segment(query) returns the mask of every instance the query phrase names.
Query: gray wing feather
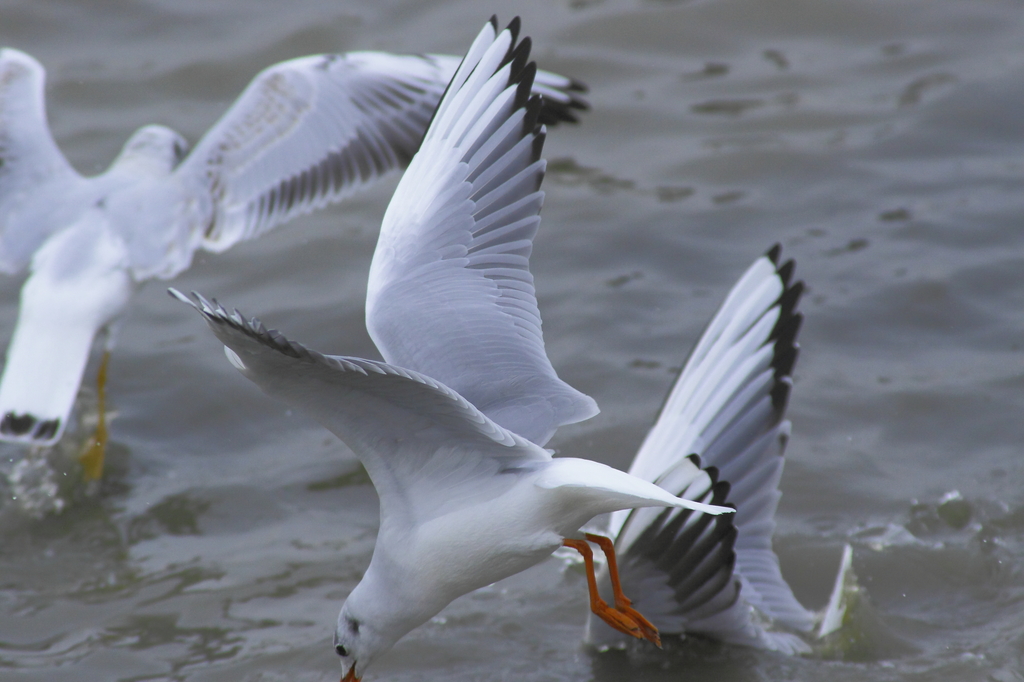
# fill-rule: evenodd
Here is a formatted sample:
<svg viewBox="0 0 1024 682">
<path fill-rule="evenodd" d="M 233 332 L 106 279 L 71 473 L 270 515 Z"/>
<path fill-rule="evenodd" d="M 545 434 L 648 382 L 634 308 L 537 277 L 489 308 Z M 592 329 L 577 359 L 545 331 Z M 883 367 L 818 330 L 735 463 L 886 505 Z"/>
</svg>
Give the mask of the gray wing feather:
<svg viewBox="0 0 1024 682">
<path fill-rule="evenodd" d="M 386 361 L 413 368 L 448 384 L 502 426 L 536 443 L 544 444 L 560 424 L 582 420 L 596 413 L 594 401 L 559 380 L 546 354 L 529 262 L 543 198 L 539 188 L 545 167 L 540 155 L 544 132 L 537 124 L 540 101 L 529 96 L 534 66 L 525 64 L 528 45 L 515 46 L 509 31 L 498 35 L 485 29 L 468 53 L 441 103 L 421 148 L 400 182 L 385 217 L 370 273 L 367 298 L 367 328 Z"/>
<path fill-rule="evenodd" d="M 737 507 L 736 515 L 714 520 L 718 535 L 706 531 L 698 543 L 693 540 L 693 531 L 673 526 L 669 515 L 642 510 L 614 514 L 611 526 L 620 552 L 624 586 L 634 571 L 639 583 L 673 586 L 673 571 L 680 571 L 666 557 L 694 564 L 694 556 L 706 562 L 704 571 L 716 570 L 717 583 L 709 578 L 702 585 L 700 604 L 677 592 L 671 603 L 651 610 L 661 621 L 651 620 L 666 632 L 704 633 L 729 641 L 792 652 L 807 650 L 799 637 L 766 631 L 752 615 L 751 607 L 789 628 L 807 632 L 812 627 L 812 614 L 799 604 L 781 575 L 771 544 L 789 423 L 782 420 L 791 383 L 789 376 L 796 357 L 795 338 L 802 318 L 795 311 L 803 283 L 789 284 L 792 263 L 778 267 L 778 247 L 754 264 L 736 284 L 696 346 L 629 471 L 678 494 L 685 484 L 687 494 L 715 492 L 717 504 L 729 503 Z M 715 484 L 696 489 L 681 472 L 695 480 L 698 464 Z M 637 606 L 654 600 L 639 592 L 630 595 Z"/>
<path fill-rule="evenodd" d="M 346 443 L 361 460 L 381 498 L 382 517 L 404 517 L 417 522 L 447 512 L 449 505 L 469 494 L 487 494 L 478 488 L 501 484 L 501 477 L 485 476 L 533 462 L 550 461 L 548 453 L 496 424 L 450 388 L 416 372 L 375 361 L 339 356 L 326 356 L 291 341 L 275 330 L 268 330 L 257 319 L 247 320 L 237 311 L 230 313 L 215 302 L 196 295 L 193 301 L 172 289 L 171 295 L 191 305 L 202 314 L 218 339 L 233 353 L 232 364 L 268 394 L 312 416 Z"/>
<path fill-rule="evenodd" d="M 203 227 L 203 248 L 219 252 L 244 239 L 252 238 L 293 217 L 340 200 L 388 172 L 406 165 L 417 150 L 436 106 L 461 59 L 444 55 L 396 55 L 379 52 L 354 52 L 343 54 L 318 55 L 283 61 L 261 72 L 199 143 L 176 173 L 207 204 L 208 222 Z M 577 81 L 547 73 L 546 83 L 538 88 L 544 93 L 546 118 L 553 121 L 575 121 L 574 111 L 587 108 L 579 94 L 583 89 Z"/>
<path fill-rule="evenodd" d="M 343 198 L 359 187 L 404 164 L 412 157 L 445 85 L 443 66 L 428 57 L 367 52 L 307 57 L 281 62 L 260 73 L 175 172 L 184 183 L 198 183 L 198 191 L 209 197 L 209 222 L 204 228 L 204 248 L 220 252 L 238 241 L 256 236 L 290 218 Z"/>
<path fill-rule="evenodd" d="M 45 108 L 45 72 L 42 66 L 28 54 L 11 48 L 0 49 L 0 271 L 15 272 L 26 266 L 37 248 L 61 224 L 51 223 L 27 225 L 22 221 L 16 231 L 11 227 L 25 200 L 31 201 L 33 191 L 46 184 L 55 183 L 66 194 L 73 185 L 82 183 L 82 179 L 69 164 L 56 145 L 48 126 Z"/>
</svg>

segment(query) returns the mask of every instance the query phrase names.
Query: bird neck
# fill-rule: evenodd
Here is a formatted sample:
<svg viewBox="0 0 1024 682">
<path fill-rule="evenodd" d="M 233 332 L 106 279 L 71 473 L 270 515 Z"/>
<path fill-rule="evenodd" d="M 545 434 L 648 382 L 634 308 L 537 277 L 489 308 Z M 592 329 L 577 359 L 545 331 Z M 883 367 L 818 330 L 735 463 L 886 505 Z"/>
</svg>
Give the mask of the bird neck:
<svg viewBox="0 0 1024 682">
<path fill-rule="evenodd" d="M 371 626 L 379 644 L 389 648 L 399 639 L 413 629 L 426 622 L 446 606 L 449 600 L 439 600 L 427 590 L 417 590 L 415 582 L 402 578 L 389 566 L 382 565 L 381 559 L 376 553 L 363 578 L 350 594 L 344 607 L 350 615 Z"/>
</svg>

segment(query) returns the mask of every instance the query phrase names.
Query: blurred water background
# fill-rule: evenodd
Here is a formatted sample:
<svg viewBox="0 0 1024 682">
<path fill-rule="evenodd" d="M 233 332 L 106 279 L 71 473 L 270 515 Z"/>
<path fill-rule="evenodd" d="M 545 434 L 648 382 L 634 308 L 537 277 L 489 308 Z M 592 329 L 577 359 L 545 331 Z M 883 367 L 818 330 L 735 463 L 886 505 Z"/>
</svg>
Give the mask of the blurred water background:
<svg viewBox="0 0 1024 682">
<path fill-rule="evenodd" d="M 312 53 L 361 49 L 461 53 L 492 11 L 504 22 L 520 13 L 540 65 L 587 81 L 593 108 L 579 125 L 550 131 L 546 204 L 533 262 L 549 355 L 563 378 L 599 400 L 601 416 L 557 433 L 554 448 L 626 468 L 691 345 L 729 287 L 752 260 L 778 241 L 809 287 L 790 414 L 793 424 L 776 543 L 785 575 L 808 607 L 824 605 L 843 542 L 851 542 L 863 595 L 842 643 L 819 656 L 795 659 L 695 641 L 647 656 L 594 655 L 579 644 L 586 603 L 583 573 L 556 560 L 459 600 L 406 638 L 370 671 L 377 680 L 907 680 L 1024 681 L 1024 228 L 1024 14 L 1017 0 L 570 0 L 489 2 L 177 0 L 0 0 L 0 43 L 34 54 L 47 68 L 49 117 L 57 142 L 80 172 L 102 171 L 135 127 L 161 122 L 196 141 L 259 70 L 279 60 Z M 376 497 L 352 455 L 329 433 L 264 396 L 230 366 L 205 326 L 158 282 L 147 285 L 131 306 L 110 366 L 109 405 L 115 416 L 106 477 L 97 490 L 82 487 L 66 455 L 49 456 L 63 512 L 36 517 L 54 498 L 24 498 L 8 479 L 0 505 L 0 680 L 331 680 L 339 675 L 330 642 L 336 611 L 370 559 L 376 528 Z M 393 180 L 335 208 L 303 219 L 222 255 L 203 255 L 172 286 L 216 296 L 321 351 L 378 358 L 362 324 L 366 273 Z M 15 320 L 20 278 L 0 280 L 0 327 L 5 343 Z M 7 446 L 0 468 L 9 480 L 24 453 Z M 98 357 L 94 357 L 81 401 L 86 419 Z"/>
</svg>

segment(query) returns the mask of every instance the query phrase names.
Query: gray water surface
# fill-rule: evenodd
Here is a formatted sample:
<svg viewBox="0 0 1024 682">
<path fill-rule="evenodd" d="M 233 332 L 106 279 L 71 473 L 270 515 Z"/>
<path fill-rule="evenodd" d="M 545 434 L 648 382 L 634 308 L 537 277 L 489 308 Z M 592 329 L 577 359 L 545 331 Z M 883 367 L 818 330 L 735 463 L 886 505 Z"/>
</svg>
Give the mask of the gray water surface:
<svg viewBox="0 0 1024 682">
<path fill-rule="evenodd" d="M 824 605 L 843 543 L 851 542 L 863 597 L 844 646 L 827 655 L 797 659 L 692 640 L 663 654 L 595 656 L 579 645 L 586 606 L 584 574 L 556 559 L 459 600 L 373 666 L 367 680 L 824 680 L 1024 681 L 1024 464 L 1024 192 L 1024 12 L 1012 0 L 555 0 L 551 2 L 100 1 L 0 0 L 0 43 L 26 50 L 47 66 L 49 118 L 58 144 L 83 174 L 103 170 L 135 127 L 160 122 L 196 141 L 260 69 L 282 59 L 318 52 L 372 49 L 461 53 L 493 11 L 504 21 L 519 13 L 540 65 L 587 81 L 593 107 L 580 126 L 552 129 L 547 140 L 547 199 L 532 261 L 550 357 L 562 377 L 600 402 L 601 416 L 556 434 L 558 452 L 627 467 L 685 356 L 729 287 L 757 256 L 779 241 L 808 286 L 790 414 L 793 423 L 776 542 L 785 575 L 808 608 Z M 71 466 L 56 472 L 66 509 L 38 520 L 5 487 L 0 509 L 0 680 L 331 680 L 340 670 L 329 643 L 337 610 L 369 561 L 377 528 L 376 496 L 354 458 L 329 432 L 264 396 L 234 370 L 200 320 L 153 281 L 133 302 L 110 365 L 109 406 L 115 413 L 107 475 L 98 491 L 81 487 Z M 331 210 L 304 218 L 222 255 L 204 255 L 171 286 L 215 296 L 320 351 L 378 358 L 362 324 L 366 274 L 394 179 Z M 21 278 L 0 280 L 0 327 L 6 340 L 14 323 Z M 23 453 L 7 447 L 1 467 L 9 474 Z"/>
</svg>

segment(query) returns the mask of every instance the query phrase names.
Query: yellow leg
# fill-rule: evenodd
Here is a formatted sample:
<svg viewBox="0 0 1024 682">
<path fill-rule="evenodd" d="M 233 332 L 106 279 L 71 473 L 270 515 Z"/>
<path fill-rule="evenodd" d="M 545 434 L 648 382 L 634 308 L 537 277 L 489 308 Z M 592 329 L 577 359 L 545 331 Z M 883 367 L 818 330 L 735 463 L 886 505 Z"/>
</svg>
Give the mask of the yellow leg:
<svg viewBox="0 0 1024 682">
<path fill-rule="evenodd" d="M 79 457 L 79 461 L 83 467 L 83 476 L 86 481 L 97 480 L 101 478 L 104 464 L 105 450 L 108 439 L 108 433 L 106 423 L 105 389 L 109 356 L 109 351 L 105 351 L 102 358 L 97 377 L 97 396 L 98 422 L 93 436 L 84 448 Z"/>
</svg>

